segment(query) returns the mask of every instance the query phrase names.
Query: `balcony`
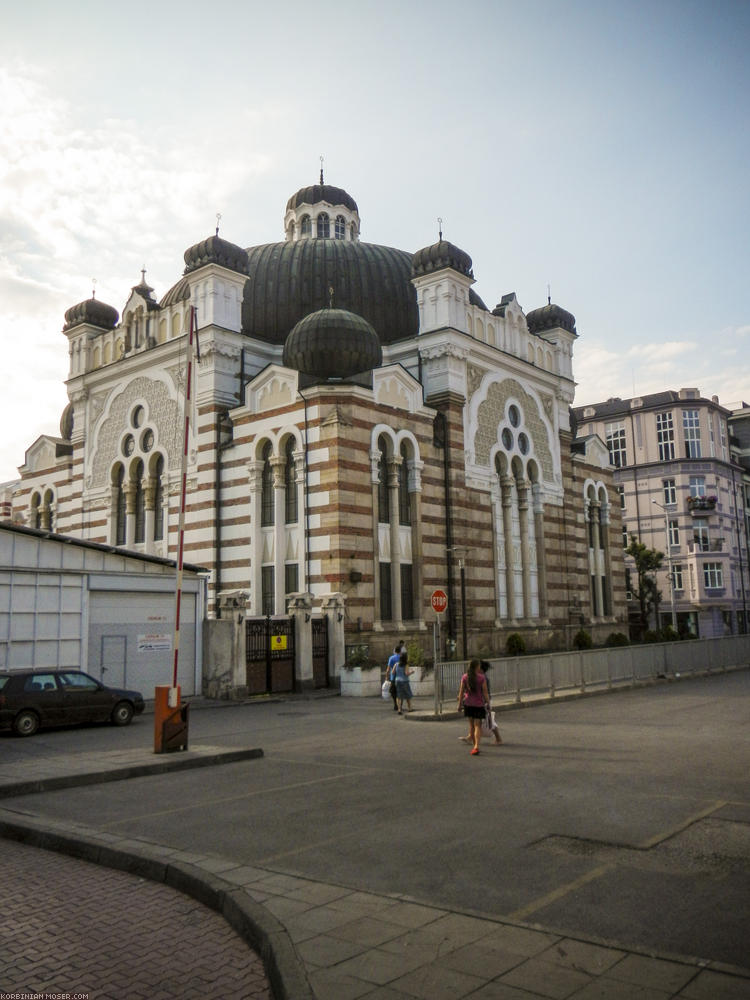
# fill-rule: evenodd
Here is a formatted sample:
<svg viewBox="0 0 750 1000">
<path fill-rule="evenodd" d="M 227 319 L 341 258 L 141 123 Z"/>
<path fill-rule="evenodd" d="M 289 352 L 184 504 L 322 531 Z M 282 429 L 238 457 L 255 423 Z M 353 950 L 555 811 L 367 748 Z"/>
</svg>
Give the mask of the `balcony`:
<svg viewBox="0 0 750 1000">
<path fill-rule="evenodd" d="M 715 496 L 689 496 L 687 499 L 687 507 L 689 512 L 694 516 L 707 516 L 715 510 L 718 498 Z"/>
<path fill-rule="evenodd" d="M 702 539 L 696 537 L 692 542 L 688 542 L 688 550 L 689 554 L 715 553 L 724 551 L 724 537 L 709 539 Z"/>
</svg>

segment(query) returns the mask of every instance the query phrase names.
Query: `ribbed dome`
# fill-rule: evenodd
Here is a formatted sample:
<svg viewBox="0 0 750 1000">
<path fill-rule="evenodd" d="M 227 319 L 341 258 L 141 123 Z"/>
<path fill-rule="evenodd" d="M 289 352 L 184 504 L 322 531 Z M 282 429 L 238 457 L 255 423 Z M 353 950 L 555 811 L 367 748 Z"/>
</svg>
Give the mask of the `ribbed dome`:
<svg viewBox="0 0 750 1000">
<path fill-rule="evenodd" d="M 543 307 L 533 310 L 526 315 L 528 329 L 532 333 L 539 333 L 550 329 L 561 328 L 577 336 L 574 315 L 555 304 L 551 303 Z"/>
<path fill-rule="evenodd" d="M 472 262 L 471 257 L 465 252 L 451 243 L 442 239 L 436 243 L 416 252 L 413 257 L 412 266 L 412 276 L 416 277 L 446 268 L 452 269 L 473 279 Z"/>
<path fill-rule="evenodd" d="M 184 258 L 186 266 L 183 274 L 187 274 L 210 263 L 214 263 L 226 268 L 245 275 L 249 274 L 248 267 L 247 254 L 244 249 L 216 235 L 212 236 L 189 248 L 185 251 Z"/>
<path fill-rule="evenodd" d="M 161 308 L 183 301 L 190 299 L 190 285 L 187 277 L 182 277 L 169 289 L 161 299 L 159 304 Z"/>
<path fill-rule="evenodd" d="M 327 184 L 317 184 L 302 188 L 289 199 L 286 207 L 286 211 L 295 209 L 302 205 L 313 205 L 324 202 L 332 206 L 341 205 L 347 207 L 350 211 L 358 213 L 358 207 L 354 199 L 343 189 Z"/>
<path fill-rule="evenodd" d="M 324 308 L 306 316 L 295 325 L 284 343 L 283 364 L 311 376 L 325 380 L 332 379 L 343 379 L 379 366 L 382 361 L 382 351 L 378 337 L 372 326 L 362 317 L 347 310 L 335 308 Z"/>
<path fill-rule="evenodd" d="M 328 239 L 304 239 L 249 248 L 250 281 L 246 282 L 242 310 L 242 333 L 271 343 L 283 344 L 292 328 L 304 317 L 327 306 L 330 300 L 329 288 L 333 288 L 336 306 L 361 316 L 374 328 L 382 345 L 418 335 L 419 321 L 416 292 L 411 282 L 411 255 L 405 251 L 367 243 Z"/>
<path fill-rule="evenodd" d="M 114 328 L 118 321 L 119 315 L 116 309 L 92 297 L 69 308 L 65 313 L 65 324 L 62 332 L 66 332 L 79 324 L 87 324 L 107 330 Z"/>
</svg>

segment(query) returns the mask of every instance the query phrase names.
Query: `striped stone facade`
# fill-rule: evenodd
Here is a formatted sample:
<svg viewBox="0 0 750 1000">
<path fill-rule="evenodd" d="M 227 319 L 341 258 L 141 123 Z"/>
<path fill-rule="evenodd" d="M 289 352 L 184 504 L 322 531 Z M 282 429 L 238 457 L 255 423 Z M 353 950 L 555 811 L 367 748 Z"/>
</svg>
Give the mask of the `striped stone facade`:
<svg viewBox="0 0 750 1000">
<path fill-rule="evenodd" d="M 511 631 L 523 634 L 529 647 L 565 648 L 581 626 L 600 639 L 624 626 L 625 598 L 620 516 L 606 449 L 597 438 L 573 442 L 568 412 L 573 399 L 572 351 L 576 333 L 560 324 L 533 333 L 513 295 L 491 312 L 469 290 L 474 278 L 449 260 L 413 276 L 420 328 L 393 343 L 381 329 L 382 364 L 357 379 L 315 379 L 284 365 L 282 347 L 244 328 L 240 309 L 247 275 L 204 254 L 158 304 L 144 282 L 132 290 L 120 321 L 106 331 L 83 318 L 65 331 L 70 343 L 69 405 L 58 437 L 42 437 L 29 449 L 13 499 L 13 519 L 91 540 L 174 558 L 178 520 L 189 308 L 196 307 L 200 347 L 189 416 L 184 558 L 209 570 L 209 613 L 219 615 L 219 594 L 240 590 L 247 595 L 248 615 L 282 614 L 291 593 L 309 593 L 316 608 L 332 594 L 343 594 L 347 642 L 369 644 L 371 655 L 381 659 L 398 637 L 416 637 L 432 655 L 432 590 L 444 589 L 450 598 L 442 633 L 460 645 L 465 628 L 469 654 L 500 652 Z"/>
</svg>

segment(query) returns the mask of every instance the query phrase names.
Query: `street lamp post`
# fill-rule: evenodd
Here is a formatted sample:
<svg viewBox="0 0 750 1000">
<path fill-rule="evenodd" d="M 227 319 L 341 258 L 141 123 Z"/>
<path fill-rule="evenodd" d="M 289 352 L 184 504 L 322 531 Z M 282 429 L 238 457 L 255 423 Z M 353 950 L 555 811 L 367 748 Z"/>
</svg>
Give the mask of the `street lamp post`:
<svg viewBox="0 0 750 1000">
<path fill-rule="evenodd" d="M 664 514 L 667 549 L 668 568 L 670 589 L 671 616 L 673 629 L 677 632 L 677 620 L 674 593 L 674 580 L 670 537 L 669 530 L 668 515 L 667 509 L 660 504 L 655 500 L 651 502 L 661 509 Z"/>
</svg>

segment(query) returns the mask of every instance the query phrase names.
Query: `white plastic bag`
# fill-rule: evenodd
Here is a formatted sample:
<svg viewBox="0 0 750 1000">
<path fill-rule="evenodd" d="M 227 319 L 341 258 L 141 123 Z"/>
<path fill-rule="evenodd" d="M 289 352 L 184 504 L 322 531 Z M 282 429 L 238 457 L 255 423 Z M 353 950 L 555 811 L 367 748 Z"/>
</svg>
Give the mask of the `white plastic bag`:
<svg viewBox="0 0 750 1000">
<path fill-rule="evenodd" d="M 382 688 L 382 698 L 386 700 L 390 698 L 390 682 L 387 678 L 383 683 Z"/>
</svg>

